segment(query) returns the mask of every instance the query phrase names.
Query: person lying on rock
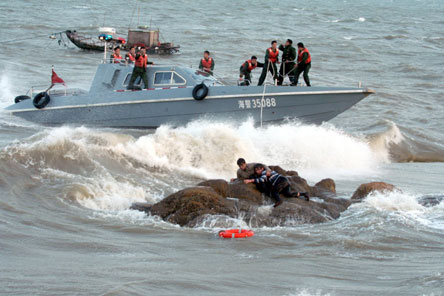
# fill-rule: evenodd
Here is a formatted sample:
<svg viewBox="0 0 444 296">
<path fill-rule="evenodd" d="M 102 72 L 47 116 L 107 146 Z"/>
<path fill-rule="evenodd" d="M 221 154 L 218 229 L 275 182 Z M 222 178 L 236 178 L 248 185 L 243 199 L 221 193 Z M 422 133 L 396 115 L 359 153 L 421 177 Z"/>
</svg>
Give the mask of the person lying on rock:
<svg viewBox="0 0 444 296">
<path fill-rule="evenodd" d="M 253 179 L 255 174 L 254 167 L 257 163 L 249 163 L 247 164 L 244 158 L 239 158 L 237 161 L 237 166 L 238 164 L 239 168 L 237 171 L 237 178 L 233 178 L 232 177 L 231 182 L 238 180 Z M 267 172 L 271 172 L 270 168 L 264 165 L 264 167 Z"/>
<path fill-rule="evenodd" d="M 245 184 L 253 183 L 258 184 L 264 184 L 270 188 L 270 195 L 275 201 L 274 207 L 281 205 L 283 201 L 280 198 L 280 193 L 287 197 L 297 197 L 305 199 L 307 201 L 309 201 L 309 197 L 308 193 L 304 192 L 295 192 L 291 191 L 290 183 L 286 177 L 281 175 L 274 171 L 267 172 L 263 164 L 255 164 L 254 169 L 256 178 L 246 179 L 244 181 Z"/>
</svg>

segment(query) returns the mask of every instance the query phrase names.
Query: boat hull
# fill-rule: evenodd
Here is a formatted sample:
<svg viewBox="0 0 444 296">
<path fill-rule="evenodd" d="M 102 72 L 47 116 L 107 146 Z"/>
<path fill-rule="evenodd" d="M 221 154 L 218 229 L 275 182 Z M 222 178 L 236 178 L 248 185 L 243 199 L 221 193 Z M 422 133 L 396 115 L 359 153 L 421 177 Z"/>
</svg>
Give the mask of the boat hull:
<svg viewBox="0 0 444 296">
<path fill-rule="evenodd" d="M 60 97 L 52 98 L 50 103 L 45 109 L 35 109 L 30 100 L 13 105 L 8 108 L 12 114 L 33 122 L 45 125 L 61 125 L 65 124 L 110 127 L 141 128 L 155 128 L 165 124 L 176 126 L 185 125 L 191 121 L 201 119 L 236 122 L 243 122 L 250 118 L 257 124 L 264 123 L 278 122 L 287 119 L 297 119 L 306 123 L 320 124 L 333 118 L 346 110 L 370 94 L 372 90 L 364 89 L 304 88 L 268 86 L 263 96 L 264 87 L 215 86 L 210 88 L 208 96 L 201 101 L 193 100 L 191 87 L 170 89 L 134 91 L 113 91 L 106 94 L 98 94 L 92 99 L 91 94 L 74 97 Z"/>
</svg>

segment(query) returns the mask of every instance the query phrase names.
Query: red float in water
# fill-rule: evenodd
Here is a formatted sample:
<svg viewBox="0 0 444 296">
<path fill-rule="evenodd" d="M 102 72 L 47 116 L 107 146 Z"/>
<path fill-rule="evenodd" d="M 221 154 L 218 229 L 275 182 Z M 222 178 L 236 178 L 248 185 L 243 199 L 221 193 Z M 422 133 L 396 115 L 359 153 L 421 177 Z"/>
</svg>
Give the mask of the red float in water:
<svg viewBox="0 0 444 296">
<path fill-rule="evenodd" d="M 218 233 L 219 237 L 226 238 L 241 238 L 252 237 L 254 234 L 254 232 L 250 230 L 242 229 L 230 229 L 228 230 L 223 230 Z"/>
</svg>

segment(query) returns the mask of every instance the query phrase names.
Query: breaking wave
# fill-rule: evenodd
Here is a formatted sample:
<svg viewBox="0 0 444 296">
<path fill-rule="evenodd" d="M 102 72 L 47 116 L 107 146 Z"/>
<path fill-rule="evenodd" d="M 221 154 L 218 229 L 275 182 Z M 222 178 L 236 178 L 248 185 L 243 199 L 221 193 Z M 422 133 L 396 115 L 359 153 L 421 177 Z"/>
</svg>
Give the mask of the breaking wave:
<svg viewBox="0 0 444 296">
<path fill-rule="evenodd" d="M 379 161 L 365 140 L 348 135 L 330 125 L 318 126 L 307 125 L 291 122 L 261 129 L 255 127 L 250 120 L 240 126 L 203 121 L 199 121 L 180 128 L 162 126 L 154 132 L 140 136 L 134 136 L 109 130 L 98 130 L 81 127 L 76 128 L 66 127 L 47 129 L 25 140 L 10 144 L 0 152 L 0 172 L 7 177 L 11 167 L 16 171 L 23 171 L 21 178 L 38 182 L 42 184 L 55 183 L 54 195 L 62 197 L 65 201 L 76 202 L 88 209 L 110 211 L 127 209 L 131 203 L 141 201 L 155 202 L 184 187 L 194 185 L 205 178 L 218 178 L 229 179 L 235 175 L 237 158 L 244 157 L 247 161 L 262 162 L 300 171 L 304 176 L 317 181 L 324 177 L 343 178 L 362 174 L 367 175 L 376 170 Z"/>
<path fill-rule="evenodd" d="M 367 173 L 375 168 L 377 161 L 365 140 L 356 138 L 346 134 L 330 125 L 319 126 L 303 125 L 296 123 L 287 123 L 276 126 L 269 126 L 262 129 L 254 127 L 252 121 L 247 121 L 239 127 L 224 123 L 212 123 L 204 121 L 196 121 L 182 128 L 160 127 L 154 134 L 143 136 L 133 141 L 125 143 L 116 147 L 115 151 L 126 154 L 150 165 L 163 167 L 174 170 L 185 170 L 203 178 L 228 178 L 232 177 L 237 168 L 236 163 L 237 158 L 244 157 L 248 161 L 270 164 L 278 164 L 286 168 L 298 170 L 306 174 L 317 175 L 333 174 L 337 177 L 348 171 L 352 174 L 361 173 Z"/>
<path fill-rule="evenodd" d="M 372 219 L 380 219 L 381 217 L 385 217 L 385 221 L 391 220 L 395 220 L 403 224 L 412 227 L 423 227 L 444 230 L 444 205 L 442 196 L 431 198 L 437 202 L 432 206 L 423 202 L 430 197 L 424 196 L 420 196 L 407 192 L 397 190 L 392 192 L 375 192 L 369 195 L 362 204 L 357 204 L 352 207 L 355 208 L 362 209 L 367 212 L 377 211 L 379 215 L 371 215 Z"/>
<path fill-rule="evenodd" d="M 430 140 L 421 140 L 419 135 L 414 138 L 407 132 L 403 133 L 395 123 L 388 121 L 386 130 L 385 131 L 368 136 L 370 145 L 371 148 L 378 157 L 380 159 L 386 162 L 444 162 L 444 147 L 434 143 Z"/>
<path fill-rule="evenodd" d="M 240 125 L 203 121 L 195 121 L 183 127 L 175 128 L 163 126 L 151 133 L 136 136 L 117 132 L 113 130 L 99 130 L 82 127 L 63 127 L 44 130 L 25 140 L 12 143 L 0 152 L 0 171 L 6 184 L 11 171 L 22 172 L 22 183 L 39 182 L 43 185 L 54 184 L 55 195 L 69 202 L 75 202 L 86 208 L 103 211 L 121 211 L 126 209 L 134 202 L 157 202 L 173 192 L 195 184 L 204 179 L 215 178 L 229 179 L 235 176 L 237 158 L 242 157 L 248 161 L 279 165 L 287 169 L 296 170 L 311 182 L 328 177 L 335 179 L 354 179 L 377 174 L 379 165 L 393 160 L 398 153 L 406 140 L 396 125 L 392 124 L 388 130 L 370 137 L 350 135 L 328 124 L 320 126 L 308 125 L 292 122 L 261 128 L 254 127 L 252 121 L 247 121 Z"/>
</svg>

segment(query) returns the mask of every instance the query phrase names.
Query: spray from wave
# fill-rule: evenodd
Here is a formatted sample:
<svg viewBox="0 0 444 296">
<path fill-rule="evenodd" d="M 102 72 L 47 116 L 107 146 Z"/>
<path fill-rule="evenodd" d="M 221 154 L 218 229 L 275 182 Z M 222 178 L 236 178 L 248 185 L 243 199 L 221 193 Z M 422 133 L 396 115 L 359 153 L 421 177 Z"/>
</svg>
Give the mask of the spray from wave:
<svg viewBox="0 0 444 296">
<path fill-rule="evenodd" d="M 329 125 L 319 126 L 304 125 L 290 122 L 276 126 L 269 126 L 263 129 L 255 128 L 252 122 L 248 121 L 239 126 L 205 121 L 198 121 L 181 128 L 161 127 L 153 133 L 138 137 L 107 131 L 96 130 L 83 127 L 76 128 L 66 127 L 47 129 L 25 140 L 8 146 L 1 152 L 0 159 L 5 165 L 25 168 L 29 174 L 28 178 L 37 178 L 44 185 L 53 181 L 63 187 L 58 194 L 94 210 L 121 210 L 129 207 L 133 201 L 148 201 L 155 202 L 175 191 L 194 184 L 205 178 L 220 178 L 229 179 L 235 175 L 237 158 L 243 157 L 250 161 L 261 162 L 280 165 L 285 168 L 298 170 L 305 176 L 312 177 L 317 181 L 326 176 L 336 178 L 371 173 L 376 169 L 379 162 L 365 140 L 353 137 Z"/>
<path fill-rule="evenodd" d="M 11 84 L 9 79 L 7 75 L 3 73 L 2 73 L 0 77 L 0 108 L 3 108 L 11 104 L 12 102 L 13 95 L 11 89 Z"/>
<path fill-rule="evenodd" d="M 319 178 L 329 176 L 335 178 L 360 174 L 367 174 L 375 170 L 379 161 L 375 156 L 364 139 L 356 138 L 346 134 L 330 125 L 318 126 L 301 124 L 292 122 L 263 128 L 255 128 L 252 122 L 248 121 L 239 126 L 222 123 L 214 123 L 203 121 L 197 121 L 180 128 L 173 128 L 166 126 L 160 127 L 154 134 L 143 136 L 135 141 L 127 142 L 117 146 L 114 151 L 121 154 L 125 154 L 149 165 L 165 167 L 172 170 L 186 171 L 202 178 L 223 178 L 228 179 L 233 176 L 237 168 L 236 163 L 237 158 L 242 157 L 251 162 L 262 162 L 268 164 L 276 164 L 289 169 L 295 169 L 310 177 Z"/>
<path fill-rule="evenodd" d="M 419 196 L 411 193 L 396 190 L 392 192 L 373 192 L 366 198 L 362 204 L 353 205 L 353 208 L 367 212 L 378 212 L 378 215 L 370 215 L 371 219 L 380 219 L 384 217 L 384 221 L 395 220 L 410 227 L 416 227 L 423 226 L 429 228 L 440 229 L 444 229 L 444 204 L 442 201 L 442 196 L 436 197 Z M 428 203 L 429 199 L 436 201 L 432 204 Z"/>
<path fill-rule="evenodd" d="M 23 141 L 13 143 L 0 151 L 0 180 L 4 184 L 13 184 L 24 187 L 20 192 L 27 192 L 26 186 L 30 184 L 39 189 L 40 194 L 50 197 L 56 197 L 65 202 L 77 203 L 83 207 L 107 214 L 122 212 L 125 217 L 132 202 L 157 202 L 172 193 L 185 187 L 193 185 L 206 178 L 220 178 L 229 179 L 235 175 L 237 157 L 243 157 L 250 161 L 259 161 L 269 164 L 276 164 L 288 169 L 298 170 L 303 176 L 318 180 L 324 177 L 343 178 L 349 179 L 357 175 L 361 178 L 378 171 L 378 165 L 390 159 L 390 145 L 404 141 L 402 135 L 396 126 L 369 141 L 364 137 L 354 137 L 330 125 L 314 126 L 290 122 L 258 129 L 249 120 L 240 126 L 204 121 L 199 121 L 180 128 L 163 126 L 152 133 L 137 137 L 108 130 L 98 130 L 81 127 L 77 128 L 65 127 L 47 129 Z M 430 210 L 419 203 L 415 197 L 400 192 L 387 195 L 371 195 L 364 204 L 365 208 L 392 213 L 436 227 L 443 226 L 441 205 Z M 224 217 L 209 217 L 200 226 L 205 229 L 219 227 L 223 225 L 242 226 L 239 219 L 228 219 Z M 430 211 L 436 211 L 436 221 L 429 220 Z"/>
<path fill-rule="evenodd" d="M 77 202 L 83 206 L 94 210 L 117 211 L 127 209 L 132 202 L 145 201 L 156 202 L 173 192 L 197 183 L 202 179 L 213 178 L 229 179 L 235 175 L 237 158 L 244 157 L 248 161 L 279 165 L 287 169 L 297 170 L 309 180 L 316 181 L 326 177 L 337 179 L 359 178 L 377 173 L 379 164 L 391 161 L 393 145 L 400 145 L 405 139 L 395 124 L 385 132 L 375 135 L 370 138 L 352 136 L 328 124 L 318 126 L 289 122 L 257 129 L 250 120 L 240 125 L 203 121 L 195 121 L 183 127 L 175 128 L 163 126 L 152 133 L 136 137 L 111 131 L 96 130 L 83 127 L 76 128 L 66 127 L 47 129 L 23 141 L 8 145 L 1 153 L 2 166 L 9 167 L 15 165 L 29 171 L 29 179 L 38 179 L 44 184 L 57 181 L 62 187 L 58 194 L 69 200 Z"/>
</svg>

